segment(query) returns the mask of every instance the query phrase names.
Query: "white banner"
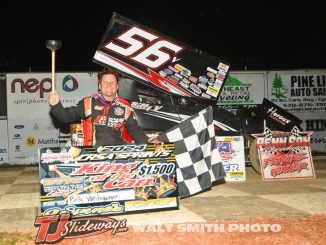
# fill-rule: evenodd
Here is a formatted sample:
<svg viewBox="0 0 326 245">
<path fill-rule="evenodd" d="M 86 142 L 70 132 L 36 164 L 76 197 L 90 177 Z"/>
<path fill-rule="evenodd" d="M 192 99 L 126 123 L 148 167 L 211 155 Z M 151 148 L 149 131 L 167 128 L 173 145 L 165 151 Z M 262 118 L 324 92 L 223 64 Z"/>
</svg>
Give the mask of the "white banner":
<svg viewBox="0 0 326 245">
<path fill-rule="evenodd" d="M 305 113 L 292 113 L 299 117 L 303 122 L 301 125 L 304 131 L 311 131 L 314 133 L 310 136 L 311 146 L 311 151 L 315 153 L 319 153 L 321 152 L 326 153 L 326 111 L 322 111 L 318 113 L 312 113 L 312 114 L 307 112 Z"/>
<path fill-rule="evenodd" d="M 261 104 L 263 99 L 266 95 L 265 94 L 266 89 L 265 88 L 266 84 L 265 80 L 266 74 L 265 72 L 230 72 L 230 74 L 228 77 L 220 95 L 217 105 L 221 105 L 225 106 L 232 105 L 242 105 L 257 104 Z"/>
<path fill-rule="evenodd" d="M 51 90 L 51 73 L 25 73 L 23 74 L 7 74 L 7 93 L 8 115 L 9 159 L 10 163 L 26 164 L 38 162 L 38 148 L 58 146 L 58 138 L 59 132 L 54 126 L 49 113 L 51 108 L 48 104 L 48 94 Z M 56 77 L 56 88 L 60 96 L 62 103 L 65 107 L 75 105 L 83 98 L 97 92 L 98 86 L 97 73 L 58 73 Z"/>
<path fill-rule="evenodd" d="M 268 83 L 268 99 L 296 116 L 304 122 L 301 125 L 304 131 L 313 131 L 311 138 L 311 151 L 314 153 L 321 152 L 326 153 L 326 81 L 326 70 L 311 70 L 309 71 L 272 71 L 268 73 L 267 81 Z"/>
<path fill-rule="evenodd" d="M 244 140 L 242 136 L 227 136 L 229 137 L 218 136 L 216 138 L 217 146 L 222 162 L 224 169 L 226 173 L 226 177 L 223 178 L 228 182 L 233 181 L 245 181 L 246 179 L 245 159 L 244 152 Z"/>
<path fill-rule="evenodd" d="M 0 120 L 0 165 L 4 163 L 8 163 L 9 162 L 8 155 L 9 150 L 8 145 L 7 122 L 7 120 Z"/>
<path fill-rule="evenodd" d="M 267 79 L 268 99 L 283 108 L 292 113 L 298 113 L 307 112 L 313 115 L 313 113 L 318 114 L 322 111 L 326 111 L 326 71 L 309 71 L 272 71 L 268 73 Z"/>
<path fill-rule="evenodd" d="M 51 90 L 51 73 L 26 73 L 22 74 L 7 74 L 7 92 L 8 114 L 8 118 L 12 120 L 15 119 L 49 119 L 49 115 L 48 94 Z M 92 94 L 97 92 L 98 87 L 97 82 L 97 73 L 58 73 L 56 76 L 56 89 L 64 106 L 71 106 L 76 104 L 81 99 Z"/>
</svg>

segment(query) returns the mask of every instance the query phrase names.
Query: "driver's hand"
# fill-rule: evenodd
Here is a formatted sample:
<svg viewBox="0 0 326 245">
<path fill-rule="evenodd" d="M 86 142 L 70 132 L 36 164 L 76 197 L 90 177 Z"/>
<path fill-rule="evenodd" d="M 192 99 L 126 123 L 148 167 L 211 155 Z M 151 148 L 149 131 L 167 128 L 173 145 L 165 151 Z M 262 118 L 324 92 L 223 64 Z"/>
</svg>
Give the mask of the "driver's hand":
<svg viewBox="0 0 326 245">
<path fill-rule="evenodd" d="M 48 103 L 52 106 L 53 106 L 59 103 L 60 99 L 58 93 L 55 91 L 51 92 L 50 91 L 49 96 Z"/>
</svg>

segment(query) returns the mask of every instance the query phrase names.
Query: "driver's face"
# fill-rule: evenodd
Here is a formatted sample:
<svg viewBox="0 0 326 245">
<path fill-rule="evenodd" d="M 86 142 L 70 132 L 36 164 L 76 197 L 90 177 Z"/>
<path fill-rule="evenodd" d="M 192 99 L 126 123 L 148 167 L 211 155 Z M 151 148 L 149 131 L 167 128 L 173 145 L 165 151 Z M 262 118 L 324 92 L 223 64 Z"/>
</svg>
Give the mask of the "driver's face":
<svg viewBox="0 0 326 245">
<path fill-rule="evenodd" d="M 101 80 L 99 84 L 99 89 L 102 93 L 104 97 L 108 100 L 112 100 L 114 99 L 119 87 L 118 82 L 113 74 L 104 74 L 101 79 Z"/>
</svg>

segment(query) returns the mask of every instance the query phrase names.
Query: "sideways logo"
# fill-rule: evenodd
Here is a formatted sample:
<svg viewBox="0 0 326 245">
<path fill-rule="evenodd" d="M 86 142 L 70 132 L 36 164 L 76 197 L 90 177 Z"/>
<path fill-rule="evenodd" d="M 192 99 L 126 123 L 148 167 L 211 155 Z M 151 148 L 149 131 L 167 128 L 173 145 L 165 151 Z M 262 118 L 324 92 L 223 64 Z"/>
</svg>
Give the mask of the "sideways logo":
<svg viewBox="0 0 326 245">
<path fill-rule="evenodd" d="M 34 225 L 35 227 L 39 227 L 38 233 L 35 240 L 35 244 L 55 243 L 59 242 L 65 238 L 77 238 L 95 235 L 111 230 L 111 233 L 114 235 L 118 233 L 128 231 L 126 219 L 118 220 L 112 218 L 96 217 L 92 217 L 82 218 L 70 220 L 70 214 L 62 214 L 61 216 L 57 215 L 47 216 L 41 216 L 36 218 Z"/>
</svg>

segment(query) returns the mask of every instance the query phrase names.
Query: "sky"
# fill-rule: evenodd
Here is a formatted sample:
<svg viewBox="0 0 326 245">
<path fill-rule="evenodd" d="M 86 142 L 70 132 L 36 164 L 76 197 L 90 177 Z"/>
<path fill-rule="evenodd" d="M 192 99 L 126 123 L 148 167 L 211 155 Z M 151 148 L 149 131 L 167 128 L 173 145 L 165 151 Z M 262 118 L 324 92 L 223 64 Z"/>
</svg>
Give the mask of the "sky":
<svg viewBox="0 0 326 245">
<path fill-rule="evenodd" d="M 137 0 L 108 0 L 102 1 L 92 0 L 22 1 L 1 1 L 0 28 L 1 35 L 0 42 L 0 72 L 51 72 L 51 51 L 45 47 L 45 41 L 53 39 L 62 41 L 62 46 L 56 53 L 56 71 L 99 71 L 102 67 L 92 61 L 93 56 L 105 31 L 113 12 L 116 12 L 136 22 L 230 63 L 233 70 L 321 69 L 326 68 L 326 9 L 313 1 L 269 1 L 260 1 L 204 0 L 192 2 L 183 0 Z"/>
</svg>

